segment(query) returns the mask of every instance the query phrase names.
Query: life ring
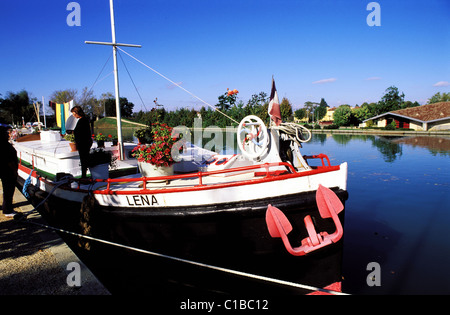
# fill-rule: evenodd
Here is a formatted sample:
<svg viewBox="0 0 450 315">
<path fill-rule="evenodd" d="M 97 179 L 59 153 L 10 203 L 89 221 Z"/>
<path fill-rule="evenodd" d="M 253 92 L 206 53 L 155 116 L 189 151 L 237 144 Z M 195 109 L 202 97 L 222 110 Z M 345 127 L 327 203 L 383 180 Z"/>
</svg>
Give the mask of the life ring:
<svg viewBox="0 0 450 315">
<path fill-rule="evenodd" d="M 237 134 L 237 142 L 242 154 L 250 159 L 255 159 L 259 157 L 265 153 L 268 147 L 269 141 L 269 135 L 266 127 L 263 121 L 258 117 L 254 115 L 250 115 L 243 118 L 240 123 L 238 127 Z"/>
</svg>

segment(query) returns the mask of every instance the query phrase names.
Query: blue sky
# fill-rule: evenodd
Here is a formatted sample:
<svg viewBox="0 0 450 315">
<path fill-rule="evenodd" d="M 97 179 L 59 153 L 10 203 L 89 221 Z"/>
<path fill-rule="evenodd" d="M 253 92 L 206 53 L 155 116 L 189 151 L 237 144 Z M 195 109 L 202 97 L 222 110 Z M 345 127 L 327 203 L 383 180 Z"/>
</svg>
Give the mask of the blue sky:
<svg viewBox="0 0 450 315">
<path fill-rule="evenodd" d="M 218 98 L 227 88 L 239 90 L 238 98 L 246 103 L 250 96 L 263 91 L 270 95 L 271 77 L 275 78 L 279 96 L 288 98 L 297 110 L 307 101 L 319 102 L 322 96 L 330 106 L 353 105 L 379 101 L 387 87 L 394 85 L 406 94 L 404 99 L 424 103 L 436 92 L 450 92 L 450 2 L 446 0 L 378 0 L 381 10 L 381 26 L 369 27 L 365 19 L 372 11 L 365 10 L 370 0 L 188 0 L 115 0 L 116 32 L 117 42 L 141 44 L 143 48 L 122 48 L 128 52 L 214 106 Z M 25 89 L 40 100 L 44 96 L 47 103 L 54 90 L 73 88 L 80 92 L 85 87 L 91 87 L 111 53 L 111 47 L 84 44 L 84 40 L 111 41 L 109 0 L 78 0 L 81 10 L 81 26 L 67 26 L 66 19 L 71 12 L 66 10 L 68 0 L 16 1 L 0 1 L 0 93 L 15 92 Z M 145 109 L 151 109 L 155 98 L 169 110 L 181 107 L 200 109 L 201 103 L 122 53 L 122 57 L 144 101 Z M 119 56 L 120 94 L 135 103 L 135 110 L 144 109 Z M 94 86 L 94 95 L 99 96 L 105 92 L 115 92 L 112 71 L 113 66 L 111 58 L 100 77 L 108 76 Z"/>
</svg>

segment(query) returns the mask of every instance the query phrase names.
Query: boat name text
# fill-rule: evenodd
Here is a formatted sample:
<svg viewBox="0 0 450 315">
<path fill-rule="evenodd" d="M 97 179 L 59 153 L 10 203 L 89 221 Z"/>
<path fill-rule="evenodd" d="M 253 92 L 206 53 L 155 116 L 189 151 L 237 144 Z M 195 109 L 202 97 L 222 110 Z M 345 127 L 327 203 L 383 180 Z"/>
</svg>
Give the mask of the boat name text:
<svg viewBox="0 0 450 315">
<path fill-rule="evenodd" d="M 131 196 L 126 196 L 127 201 L 129 206 L 148 206 L 159 205 L 158 201 L 154 195 L 135 195 Z"/>
</svg>

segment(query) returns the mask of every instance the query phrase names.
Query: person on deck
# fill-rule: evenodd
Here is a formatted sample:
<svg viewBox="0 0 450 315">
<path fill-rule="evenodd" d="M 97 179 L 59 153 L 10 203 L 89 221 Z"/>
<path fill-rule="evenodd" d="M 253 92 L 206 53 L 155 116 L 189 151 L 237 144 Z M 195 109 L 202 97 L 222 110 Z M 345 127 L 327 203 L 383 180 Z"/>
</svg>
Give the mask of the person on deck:
<svg viewBox="0 0 450 315">
<path fill-rule="evenodd" d="M 0 125 L 0 152 L 2 152 L 0 155 L 0 177 L 2 182 L 3 190 L 3 203 L 2 208 L 4 216 L 13 216 L 17 213 L 13 209 L 13 197 L 15 189 L 17 178 L 18 166 L 17 153 L 15 149 L 9 141 L 9 126 Z"/>
<path fill-rule="evenodd" d="M 74 117 L 78 119 L 76 126 L 73 132 L 75 139 L 76 146 L 79 153 L 82 173 L 81 177 L 85 179 L 86 175 L 88 166 L 89 152 L 93 142 L 91 135 L 90 123 L 88 117 L 84 113 L 80 106 L 74 106 L 71 110 Z"/>
</svg>

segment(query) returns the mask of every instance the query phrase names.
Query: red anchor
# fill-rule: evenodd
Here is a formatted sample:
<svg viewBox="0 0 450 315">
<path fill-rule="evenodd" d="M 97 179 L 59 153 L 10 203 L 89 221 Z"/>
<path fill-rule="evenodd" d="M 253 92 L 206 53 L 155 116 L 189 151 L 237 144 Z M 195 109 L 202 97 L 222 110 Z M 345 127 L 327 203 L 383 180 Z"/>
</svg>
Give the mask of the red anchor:
<svg viewBox="0 0 450 315">
<path fill-rule="evenodd" d="M 294 248 L 291 245 L 287 236 L 292 230 L 292 225 L 282 211 L 275 207 L 269 204 L 266 213 L 266 222 L 270 235 L 274 238 L 281 237 L 284 244 L 288 252 L 295 256 L 301 256 L 339 241 L 343 235 L 343 228 L 338 215 L 344 208 L 342 203 L 333 191 L 319 184 L 316 194 L 316 200 L 320 215 L 323 219 L 332 218 L 337 230 L 331 234 L 324 232 L 317 233 L 311 218 L 308 214 L 304 219 L 305 225 L 309 236 L 302 240 L 301 246 Z"/>
</svg>

